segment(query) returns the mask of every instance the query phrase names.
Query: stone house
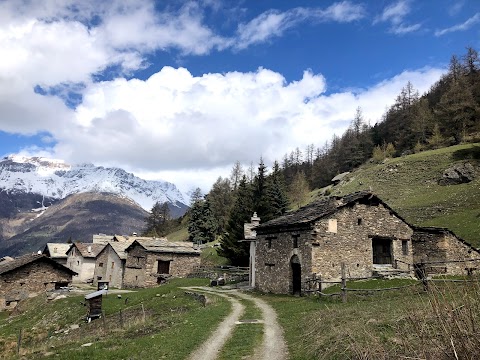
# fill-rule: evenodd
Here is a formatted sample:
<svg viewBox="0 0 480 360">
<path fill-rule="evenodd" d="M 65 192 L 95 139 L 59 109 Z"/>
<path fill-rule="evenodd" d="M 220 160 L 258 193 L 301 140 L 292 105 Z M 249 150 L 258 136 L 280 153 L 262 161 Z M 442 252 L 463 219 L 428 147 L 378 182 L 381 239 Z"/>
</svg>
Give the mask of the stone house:
<svg viewBox="0 0 480 360">
<path fill-rule="evenodd" d="M 131 244 L 135 238 L 136 236 L 113 235 L 99 234 L 94 234 L 92 238 L 93 243 L 98 244 L 116 243 L 117 242 L 122 243 L 126 243 Z"/>
<path fill-rule="evenodd" d="M 380 269 L 397 267 L 402 270 L 408 270 L 413 261 L 412 241 L 413 229 L 406 221 L 378 197 L 369 192 L 359 192 L 342 197 L 332 197 L 324 199 L 267 222 L 256 227 L 255 254 L 255 271 L 253 285 L 260 291 L 276 293 L 302 293 L 305 280 L 313 274 L 320 276 L 325 280 L 341 279 L 341 267 L 344 262 L 347 277 L 368 277 Z"/>
<path fill-rule="evenodd" d="M 475 271 L 480 269 L 480 254 L 479 250 L 475 248 L 448 229 L 435 227 L 414 227 L 414 233 L 412 237 L 413 255 L 414 264 L 418 264 L 425 263 L 427 274 L 439 274 L 460 275 L 471 274 Z"/>
<path fill-rule="evenodd" d="M 165 278 L 170 276 L 179 277 L 184 277 L 191 273 L 195 267 L 200 265 L 200 250 L 195 249 L 192 242 L 171 242 L 164 238 L 159 239 L 149 238 L 137 238 L 133 242 L 126 250 L 127 256 L 124 275 L 123 285 L 130 288 L 143 287 L 151 287 L 161 283 Z"/>
<path fill-rule="evenodd" d="M 15 307 L 18 301 L 37 295 L 43 292 L 52 290 L 69 285 L 72 281 L 72 277 L 77 273 L 42 254 L 28 254 L 0 264 L 0 310 L 9 309 Z"/>
<path fill-rule="evenodd" d="M 123 288 L 123 280 L 126 260 L 127 256 L 126 249 L 132 242 L 110 242 L 100 252 L 96 258 L 94 274 L 94 284 L 97 285 L 98 281 L 108 282 L 108 287 Z"/>
<path fill-rule="evenodd" d="M 67 262 L 66 266 L 79 274 L 73 277 L 73 283 L 86 282 L 93 282 L 96 259 L 101 250 L 105 247 L 105 244 L 82 243 L 78 242 L 72 244 L 67 252 Z"/>
<path fill-rule="evenodd" d="M 47 243 L 42 253 L 43 254 L 48 257 L 63 265 L 67 265 L 67 252 L 70 248 L 72 244 L 64 243 Z"/>
</svg>

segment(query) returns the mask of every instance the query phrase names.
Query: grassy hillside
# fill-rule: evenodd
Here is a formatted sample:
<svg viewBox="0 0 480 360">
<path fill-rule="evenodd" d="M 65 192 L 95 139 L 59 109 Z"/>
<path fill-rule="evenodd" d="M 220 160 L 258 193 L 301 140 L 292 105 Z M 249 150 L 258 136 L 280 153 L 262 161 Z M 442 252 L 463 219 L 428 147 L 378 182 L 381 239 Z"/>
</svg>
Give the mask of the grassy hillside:
<svg viewBox="0 0 480 360">
<path fill-rule="evenodd" d="M 408 221 L 414 225 L 447 227 L 476 247 L 480 247 L 480 143 L 454 146 L 387 160 L 380 164 L 368 163 L 351 173 L 343 183 L 334 187 L 332 194 L 337 195 L 344 195 L 355 191 L 371 189 Z M 469 161 L 476 168 L 477 178 L 468 184 L 441 186 L 437 184 L 437 180 L 441 178 L 444 170 L 456 163 L 460 163 Z"/>
</svg>

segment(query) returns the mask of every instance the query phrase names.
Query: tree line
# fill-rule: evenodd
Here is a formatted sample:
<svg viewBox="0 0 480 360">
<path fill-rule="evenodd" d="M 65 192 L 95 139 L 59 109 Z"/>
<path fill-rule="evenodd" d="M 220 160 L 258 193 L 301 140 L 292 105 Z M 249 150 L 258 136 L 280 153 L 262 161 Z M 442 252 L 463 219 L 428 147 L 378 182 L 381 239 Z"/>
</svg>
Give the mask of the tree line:
<svg viewBox="0 0 480 360">
<path fill-rule="evenodd" d="M 275 161 L 270 173 L 261 157 L 256 168 L 252 162 L 246 170 L 238 161 L 234 164 L 229 178 L 219 177 L 208 194 L 203 195 L 198 188 L 193 195 L 189 210 L 186 215 L 190 242 L 203 243 L 219 239 L 221 246 L 218 250 L 219 255 L 228 258 L 233 265 L 248 266 L 248 244 L 240 241 L 244 237 L 243 224 L 249 222 L 254 210 L 263 222 L 284 214 L 289 209 L 299 207 L 306 202 L 310 189 L 320 188 L 329 185 L 333 177 L 342 172 L 350 171 L 369 160 L 379 162 L 388 157 L 393 157 L 480 139 L 480 61 L 476 50 L 468 46 L 465 56 L 452 56 L 447 73 L 424 94 L 420 95 L 410 82 L 404 86 L 392 105 L 386 111 L 379 122 L 372 126 L 365 121 L 361 108 L 357 108 L 349 127 L 342 136 L 334 135 L 331 140 L 320 146 L 308 145 L 303 151 L 298 148 L 283 156 L 281 162 Z M 162 209 L 162 203 L 159 209 L 154 207 L 150 215 L 158 220 L 147 220 L 148 229 L 160 235 L 170 227 L 175 226 Z"/>
</svg>

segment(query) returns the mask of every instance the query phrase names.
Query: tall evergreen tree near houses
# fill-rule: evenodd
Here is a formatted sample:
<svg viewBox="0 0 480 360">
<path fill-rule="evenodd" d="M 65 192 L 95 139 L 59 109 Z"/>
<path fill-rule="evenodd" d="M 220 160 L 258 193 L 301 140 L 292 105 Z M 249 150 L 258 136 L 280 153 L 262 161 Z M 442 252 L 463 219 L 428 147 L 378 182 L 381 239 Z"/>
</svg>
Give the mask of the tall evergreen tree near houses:
<svg viewBox="0 0 480 360">
<path fill-rule="evenodd" d="M 220 241 L 221 247 L 217 251 L 219 255 L 228 258 L 232 265 L 241 266 L 248 266 L 249 260 L 249 244 L 245 242 L 241 242 L 244 238 L 244 223 L 249 222 L 253 212 L 252 188 L 248 182 L 246 177 L 244 174 L 238 186 L 236 199 L 231 212 L 225 232 Z"/>
<path fill-rule="evenodd" d="M 146 229 L 144 233 L 145 236 L 164 236 L 168 233 L 169 227 L 169 222 L 171 219 L 169 207 L 167 202 L 159 202 L 157 201 L 152 208 L 149 215 L 146 219 Z"/>
<path fill-rule="evenodd" d="M 264 222 L 282 215 L 287 211 L 288 207 L 288 199 L 285 190 L 285 185 L 283 180 L 283 176 L 277 161 L 275 161 L 273 167 L 273 171 L 268 180 L 269 181 L 269 185 L 267 189 L 267 195 L 269 206 L 269 212 L 266 217 L 260 219 Z"/>
<path fill-rule="evenodd" d="M 267 193 L 267 185 L 268 187 L 267 178 L 267 168 L 264 163 L 262 158 L 260 158 L 260 161 L 257 174 L 254 179 L 253 186 L 253 206 L 254 210 L 258 215 L 261 218 L 265 221 L 269 220 L 271 218 L 269 205 Z"/>
<path fill-rule="evenodd" d="M 215 240 L 218 225 L 211 209 L 209 199 L 205 200 L 201 197 L 196 196 L 194 201 L 190 208 L 188 224 L 189 240 L 197 244 L 201 244 Z"/>
<path fill-rule="evenodd" d="M 225 178 L 219 177 L 215 183 L 213 184 L 212 188 L 206 197 L 210 204 L 211 210 L 218 224 L 217 233 L 218 235 L 222 235 L 225 231 L 231 209 L 233 205 L 234 197 L 234 192 L 231 188 L 231 183 L 229 179 Z M 239 178 L 238 181 L 239 183 L 241 178 Z"/>
</svg>

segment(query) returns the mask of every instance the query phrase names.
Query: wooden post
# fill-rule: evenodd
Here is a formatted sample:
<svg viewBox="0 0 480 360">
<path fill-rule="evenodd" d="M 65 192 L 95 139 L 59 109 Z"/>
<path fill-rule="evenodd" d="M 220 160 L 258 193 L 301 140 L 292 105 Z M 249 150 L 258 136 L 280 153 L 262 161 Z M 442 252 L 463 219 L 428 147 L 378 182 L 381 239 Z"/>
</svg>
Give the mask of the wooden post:
<svg viewBox="0 0 480 360">
<path fill-rule="evenodd" d="M 121 328 L 124 328 L 124 323 L 122 311 L 120 308 L 119 316 L 120 320 L 120 324 Z"/>
<path fill-rule="evenodd" d="M 143 316 L 143 323 L 145 323 L 146 319 L 145 315 L 145 311 L 143 303 L 141 303 L 142 310 Z"/>
<path fill-rule="evenodd" d="M 344 304 L 347 300 L 347 296 L 346 281 L 345 263 L 342 262 L 341 265 L 341 290 L 342 302 L 344 302 Z"/>
<path fill-rule="evenodd" d="M 426 270 L 426 263 L 425 265 L 423 258 L 420 265 L 420 269 L 422 278 L 422 282 L 424 291 L 428 291 L 428 284 Z"/>
<path fill-rule="evenodd" d="M 18 336 L 17 347 L 17 354 L 21 353 L 20 352 L 22 337 L 22 328 L 20 328 Z"/>
<path fill-rule="evenodd" d="M 322 277 L 321 274 L 318 278 L 318 287 L 319 295 L 321 298 L 323 290 L 322 287 Z"/>
<path fill-rule="evenodd" d="M 106 333 L 106 324 L 105 315 L 105 311 L 102 310 L 102 321 L 104 333 Z"/>
</svg>

